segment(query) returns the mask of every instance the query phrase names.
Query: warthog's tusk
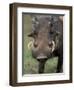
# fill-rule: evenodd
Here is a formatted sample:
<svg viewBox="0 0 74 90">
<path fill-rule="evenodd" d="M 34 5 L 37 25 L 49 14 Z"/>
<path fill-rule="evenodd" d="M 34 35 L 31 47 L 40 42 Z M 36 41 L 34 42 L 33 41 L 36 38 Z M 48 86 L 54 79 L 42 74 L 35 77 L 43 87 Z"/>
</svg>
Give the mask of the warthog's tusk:
<svg viewBox="0 0 74 90">
<path fill-rule="evenodd" d="M 53 46 L 52 49 L 52 53 L 55 49 L 55 43 L 56 42 L 52 41 Z"/>
<path fill-rule="evenodd" d="M 28 44 L 28 49 L 31 49 L 33 46 L 33 41 L 30 41 Z"/>
</svg>

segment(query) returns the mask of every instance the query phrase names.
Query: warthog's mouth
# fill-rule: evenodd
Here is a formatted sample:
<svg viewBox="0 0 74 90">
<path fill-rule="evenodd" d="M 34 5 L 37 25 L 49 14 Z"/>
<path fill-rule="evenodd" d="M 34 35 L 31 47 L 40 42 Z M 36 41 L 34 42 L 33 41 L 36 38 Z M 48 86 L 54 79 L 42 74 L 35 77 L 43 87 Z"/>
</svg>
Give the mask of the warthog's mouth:
<svg viewBox="0 0 74 90">
<path fill-rule="evenodd" d="M 48 58 L 48 57 L 42 54 L 41 54 L 35 59 L 40 60 L 47 60 Z"/>
<path fill-rule="evenodd" d="M 47 56 L 38 56 L 37 58 L 38 60 L 41 59 L 47 59 Z"/>
<path fill-rule="evenodd" d="M 48 58 L 42 58 L 40 59 L 36 59 L 40 62 L 44 62 L 48 60 Z"/>
</svg>

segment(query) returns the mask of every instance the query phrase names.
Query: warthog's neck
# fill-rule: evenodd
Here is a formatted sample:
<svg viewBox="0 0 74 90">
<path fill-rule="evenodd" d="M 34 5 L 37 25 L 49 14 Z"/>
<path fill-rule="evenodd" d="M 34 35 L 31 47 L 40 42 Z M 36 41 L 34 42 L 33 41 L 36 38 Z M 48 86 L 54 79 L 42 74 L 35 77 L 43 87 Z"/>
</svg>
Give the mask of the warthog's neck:
<svg viewBox="0 0 74 90">
<path fill-rule="evenodd" d="M 48 59 L 42 59 L 38 60 L 39 62 L 39 66 L 38 73 L 44 73 L 45 64 L 47 60 Z"/>
</svg>

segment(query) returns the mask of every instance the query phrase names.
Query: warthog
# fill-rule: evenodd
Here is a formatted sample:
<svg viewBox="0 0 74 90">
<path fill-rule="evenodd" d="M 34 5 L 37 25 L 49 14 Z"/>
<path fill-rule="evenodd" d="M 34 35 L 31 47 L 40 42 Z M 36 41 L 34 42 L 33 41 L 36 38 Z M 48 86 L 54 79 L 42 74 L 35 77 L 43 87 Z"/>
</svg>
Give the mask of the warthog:
<svg viewBox="0 0 74 90">
<path fill-rule="evenodd" d="M 59 73 L 61 71 L 63 62 L 63 18 L 62 20 L 63 16 L 55 15 L 34 15 L 32 18 L 32 31 L 28 36 L 33 38 L 34 40 L 33 39 L 32 50 L 32 56 L 39 61 L 39 69 L 38 69 L 39 71 L 37 72 L 42 73 L 44 72 L 44 68 L 45 64 L 48 59 L 48 58 L 52 58 L 53 57 L 58 56 L 58 61 L 57 68 L 56 72 Z"/>
</svg>

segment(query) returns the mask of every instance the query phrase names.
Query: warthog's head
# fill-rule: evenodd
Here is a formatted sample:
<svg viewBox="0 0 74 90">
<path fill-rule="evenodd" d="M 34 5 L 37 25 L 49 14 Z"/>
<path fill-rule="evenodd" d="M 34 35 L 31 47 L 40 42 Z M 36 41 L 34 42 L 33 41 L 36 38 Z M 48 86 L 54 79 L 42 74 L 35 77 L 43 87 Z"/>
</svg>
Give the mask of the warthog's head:
<svg viewBox="0 0 74 90">
<path fill-rule="evenodd" d="M 59 48 L 59 40 L 62 40 L 60 38 L 62 30 L 62 25 L 61 20 L 59 16 L 49 15 L 50 16 L 46 15 L 36 15 L 32 17 L 32 31 L 28 36 L 33 38 L 34 39 L 32 43 L 32 53 L 33 57 L 37 59 L 38 60 L 47 60 L 51 55 L 54 51 L 55 50 L 58 48 Z"/>
</svg>

